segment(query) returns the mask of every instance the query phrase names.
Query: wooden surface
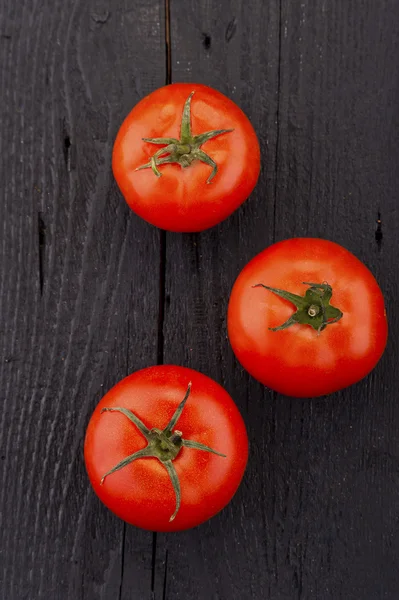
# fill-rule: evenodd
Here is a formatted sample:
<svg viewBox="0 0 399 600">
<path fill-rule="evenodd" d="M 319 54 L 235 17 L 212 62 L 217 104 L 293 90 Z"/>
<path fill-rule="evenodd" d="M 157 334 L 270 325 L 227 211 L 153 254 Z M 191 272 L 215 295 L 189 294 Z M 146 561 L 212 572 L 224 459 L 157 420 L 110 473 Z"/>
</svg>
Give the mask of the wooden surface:
<svg viewBox="0 0 399 600">
<path fill-rule="evenodd" d="M 398 368 L 399 224 L 399 3 L 395 0 L 267 0 L 169 0 L 0 0 L 0 379 L 0 600 L 397 600 L 399 596 L 399 372 Z M 204 372 L 223 384 L 235 399 L 247 423 L 251 446 L 247 475 L 232 503 L 218 516 L 195 530 L 178 534 L 150 534 L 125 525 L 102 506 L 90 489 L 82 458 L 83 435 L 92 410 L 104 392 L 129 372 L 159 362 L 182 364 Z M 243 265 L 272 241 L 299 235 L 326 237 L 346 246 L 371 268 L 385 293 L 390 329 L 388 348 L 378 367 L 366 380 L 329 398 L 312 400 L 286 399 L 262 387 L 239 367 L 227 342 L 225 316 L 230 288 Z M 262 145 L 262 174 L 252 197 L 230 219 L 205 233 L 185 235 L 159 232 L 129 211 L 113 180 L 110 163 L 113 141 L 123 117 L 141 97 L 169 81 L 194 81 L 212 85 L 235 100 L 251 119 Z"/>
</svg>

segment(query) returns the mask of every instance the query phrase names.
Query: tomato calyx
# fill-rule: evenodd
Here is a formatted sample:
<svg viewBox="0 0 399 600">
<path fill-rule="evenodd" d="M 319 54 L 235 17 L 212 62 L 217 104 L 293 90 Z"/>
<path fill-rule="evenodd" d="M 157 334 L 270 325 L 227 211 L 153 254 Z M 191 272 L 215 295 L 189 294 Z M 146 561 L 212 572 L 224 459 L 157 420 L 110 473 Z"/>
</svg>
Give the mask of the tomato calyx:
<svg viewBox="0 0 399 600">
<path fill-rule="evenodd" d="M 180 484 L 177 473 L 172 461 L 176 458 L 182 447 L 209 452 L 225 458 L 225 455 L 203 444 L 191 440 L 183 439 L 183 432 L 174 429 L 188 399 L 192 385 L 190 381 L 184 397 L 178 406 L 167 426 L 162 430 L 155 428 L 150 429 L 131 411 L 123 407 L 103 408 L 100 413 L 109 412 L 119 412 L 125 415 L 139 430 L 147 441 L 147 446 L 122 460 L 105 474 L 102 478 L 100 483 L 103 485 L 105 478 L 126 466 L 137 459 L 149 457 L 156 458 L 162 463 L 169 475 L 173 486 L 176 498 L 176 505 L 175 510 L 169 520 L 174 521 L 180 507 L 181 499 L 181 495 Z"/>
<path fill-rule="evenodd" d="M 320 284 L 314 283 L 303 282 L 303 284 L 309 286 L 304 296 L 300 296 L 287 291 L 267 286 L 261 283 L 255 285 L 252 287 L 261 287 L 270 291 L 295 305 L 297 310 L 288 320 L 278 327 L 268 328 L 272 331 L 278 331 L 283 330 L 295 324 L 310 325 L 320 334 L 327 326 L 337 322 L 342 318 L 343 314 L 341 310 L 331 305 L 330 302 L 332 295 L 332 287 L 326 282 Z"/>
<path fill-rule="evenodd" d="M 191 92 L 184 105 L 181 123 L 180 139 L 172 138 L 143 138 L 143 141 L 157 145 L 165 146 L 152 155 L 149 162 L 137 168 L 135 171 L 150 168 L 157 177 L 161 177 L 162 173 L 159 171 L 158 166 L 173 163 L 178 164 L 183 168 L 189 167 L 193 161 L 198 160 L 212 167 L 212 171 L 207 180 L 208 185 L 217 173 L 218 167 L 215 161 L 200 148 L 203 144 L 213 138 L 222 134 L 232 132 L 234 129 L 223 129 L 210 131 L 193 136 L 191 130 L 191 100 L 194 92 Z"/>
</svg>

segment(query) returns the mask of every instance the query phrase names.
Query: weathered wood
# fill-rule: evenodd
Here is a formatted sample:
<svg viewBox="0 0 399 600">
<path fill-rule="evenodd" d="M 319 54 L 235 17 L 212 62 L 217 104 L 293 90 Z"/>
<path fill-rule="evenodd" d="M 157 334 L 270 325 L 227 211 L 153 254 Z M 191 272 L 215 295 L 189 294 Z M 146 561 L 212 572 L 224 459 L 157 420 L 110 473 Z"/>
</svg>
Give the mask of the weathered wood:
<svg viewBox="0 0 399 600">
<path fill-rule="evenodd" d="M 237 403 L 246 421 L 251 445 L 251 459 L 245 479 L 234 500 L 221 514 L 196 530 L 171 538 L 162 535 L 157 546 L 168 558 L 166 596 L 169 600 L 188 597 L 193 588 L 197 599 L 266 598 L 268 593 L 267 550 L 266 502 L 268 491 L 263 470 L 269 459 L 263 456 L 268 414 L 265 405 L 273 395 L 249 377 L 236 362 L 227 341 L 225 319 L 229 292 L 238 272 L 250 258 L 273 241 L 277 132 L 279 45 L 279 7 L 277 1 L 249 3 L 245 2 L 199 3 L 192 1 L 172 6 L 172 81 L 188 80 L 209 84 L 234 99 L 251 120 L 259 136 L 262 154 L 262 172 L 256 189 L 249 200 L 232 216 L 218 227 L 199 234 L 180 236 L 173 234 L 167 235 L 165 342 L 165 362 L 183 364 L 207 373 L 225 386 Z"/>
<path fill-rule="evenodd" d="M 344 245 L 367 264 L 378 279 L 385 294 L 390 326 L 390 338 L 384 358 L 369 378 L 330 399 L 284 403 L 286 413 L 279 422 L 280 430 L 287 428 L 280 439 L 282 483 L 276 489 L 286 490 L 275 515 L 284 525 L 284 531 L 274 536 L 277 540 L 272 597 L 286 597 L 294 589 L 299 596 L 326 599 L 345 598 L 396 598 L 399 585 L 399 572 L 394 566 L 399 548 L 397 525 L 399 517 L 398 463 L 399 453 L 397 391 L 399 381 L 397 367 L 397 344 L 398 320 L 395 308 L 399 279 L 397 267 L 399 217 L 397 209 L 399 123 L 397 106 L 399 94 L 396 66 L 399 49 L 399 5 L 389 1 L 376 4 L 371 1 L 282 3 L 279 131 L 276 212 L 276 239 L 300 234 L 327 237 Z"/>
<path fill-rule="evenodd" d="M 397 532 L 399 497 L 397 489 L 399 447 L 397 397 L 398 382 L 395 334 L 399 329 L 393 303 L 398 291 L 397 250 L 398 212 L 396 207 L 399 178 L 397 169 L 399 132 L 397 63 L 399 23 L 399 7 L 391 2 L 287 2 L 280 3 L 225 3 L 221 6 L 184 2 L 172 13 L 173 79 L 207 82 L 234 97 L 250 117 L 260 137 L 264 168 L 258 187 L 248 202 L 222 226 L 196 236 L 167 236 L 167 293 L 170 300 L 165 326 L 165 360 L 187 364 L 213 376 L 229 389 L 246 419 L 251 442 L 250 462 L 243 486 L 229 508 L 197 531 L 163 542 L 168 552 L 167 600 L 187 597 L 193 584 L 198 598 L 345 599 L 397 598 L 399 575 L 394 566 L 399 547 Z M 307 401 L 283 398 L 272 394 L 250 379 L 234 360 L 226 339 L 225 316 L 228 296 L 236 275 L 247 260 L 273 241 L 297 235 L 323 236 L 342 243 L 370 265 L 386 294 L 391 327 L 391 341 L 380 365 L 367 380 L 331 398 Z M 180 565 L 189 566 L 189 578 L 179 575 Z"/>
<path fill-rule="evenodd" d="M 85 426 L 100 395 L 129 372 L 157 361 L 157 342 L 159 279 L 159 232 L 132 214 L 117 190 L 110 168 L 113 140 L 124 116 L 142 96 L 164 83 L 163 3 L 141 0 L 132 6 L 125 2 L 31 2 L 21 0 L 15 3 L 2 3 L 0 51 L 1 73 L 1 187 L 0 355 L 2 412 L 0 417 L 1 455 L 0 597 L 9 600 L 118 599 L 121 589 L 124 525 L 100 504 L 89 486 L 82 455 Z M 137 597 L 143 598 L 150 590 L 152 535 L 134 530 L 135 545 L 147 556 L 150 575 L 146 580 L 145 567 L 138 559 L 129 566 Z"/>
<path fill-rule="evenodd" d="M 397 406 L 399 324 L 394 302 L 399 293 L 398 252 L 399 211 L 397 207 L 399 127 L 398 108 L 399 4 L 393 0 L 304 1 L 222 0 L 218 3 L 170 0 L 171 80 L 209 83 L 235 100 L 252 120 L 262 147 L 262 173 L 254 194 L 234 215 L 214 229 L 197 235 L 162 234 L 130 213 L 115 185 L 110 168 L 112 145 L 119 124 L 136 101 L 168 80 L 165 17 L 170 1 L 126 0 L 75 2 L 20 0 L 0 3 L 0 177 L 0 398 L 0 598 L 7 600 L 184 600 L 269 600 L 397 600 L 399 539 L 399 410 Z M 123 524 L 95 499 L 85 473 L 82 454 L 84 431 L 92 409 L 105 391 L 129 372 L 159 361 L 188 365 L 216 378 L 233 395 L 246 421 L 252 450 L 244 482 L 231 504 L 215 518 L 195 530 L 171 535 L 143 532 Z M 225 319 L 228 297 L 236 276 L 248 260 L 273 241 L 299 235 L 328 237 L 344 245 L 369 265 L 385 291 L 391 336 L 383 360 L 368 379 L 328 399 L 298 400 L 281 397 L 258 384 L 238 365 L 227 341 Z"/>
</svg>

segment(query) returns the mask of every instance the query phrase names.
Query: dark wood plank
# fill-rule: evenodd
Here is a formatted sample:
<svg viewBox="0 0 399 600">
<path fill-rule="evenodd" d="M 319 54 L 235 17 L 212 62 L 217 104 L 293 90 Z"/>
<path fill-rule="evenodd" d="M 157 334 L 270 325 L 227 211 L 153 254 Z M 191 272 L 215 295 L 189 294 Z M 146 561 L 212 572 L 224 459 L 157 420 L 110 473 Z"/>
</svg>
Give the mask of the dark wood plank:
<svg viewBox="0 0 399 600">
<path fill-rule="evenodd" d="M 399 25 L 399 6 L 391 0 L 375 3 L 370 0 L 294 3 L 282 0 L 280 4 L 225 2 L 214 5 L 191 2 L 172 4 L 172 79 L 205 82 L 230 95 L 248 113 L 260 136 L 264 170 L 255 194 L 235 215 L 215 229 L 197 235 L 167 236 L 165 361 L 185 364 L 211 375 L 228 388 L 246 418 L 252 447 L 247 476 L 235 500 L 222 514 L 194 531 L 159 539 L 158 550 L 167 558 L 166 599 L 187 598 L 194 586 L 196 598 L 313 599 L 321 600 L 385 598 L 396 600 L 399 581 L 395 563 L 399 548 L 397 529 L 399 504 L 398 479 L 397 339 L 399 326 L 393 303 L 399 291 L 396 258 L 398 251 L 397 171 L 399 126 L 397 65 Z M 226 341 L 225 314 L 229 291 L 240 268 L 255 254 L 272 241 L 298 235 L 323 236 L 341 242 L 368 264 L 378 278 L 386 295 L 391 331 L 388 349 L 378 368 L 367 380 L 330 398 L 305 401 L 276 396 L 249 378 L 236 363 Z M 157 575 L 159 595 L 164 581 L 163 569 Z"/>
<path fill-rule="evenodd" d="M 266 492 L 265 481 L 260 472 L 264 447 L 262 438 L 267 416 L 264 410 L 265 398 L 271 395 L 249 377 L 235 362 L 226 339 L 225 315 L 229 292 L 235 277 L 247 261 L 273 239 L 277 103 L 279 8 L 277 2 L 257 2 L 233 1 L 213 4 L 195 2 L 171 3 L 172 81 L 193 81 L 208 84 L 228 95 L 245 111 L 259 135 L 263 156 L 262 172 L 256 190 L 248 201 L 231 217 L 219 226 L 203 233 L 190 235 L 167 234 L 167 251 L 165 334 L 165 362 L 183 364 L 197 369 L 213 377 L 226 387 L 236 401 L 249 426 L 252 457 L 245 480 L 231 505 L 210 522 L 193 531 L 171 537 L 159 536 L 158 550 L 167 558 L 166 595 L 167 600 L 189 597 L 193 588 L 197 599 L 266 598 L 268 579 L 265 564 L 267 556 L 265 514 L 263 504 Z M 159 595 L 164 581 L 164 570 L 157 577 Z"/>
<path fill-rule="evenodd" d="M 318 2 L 224 0 L 218 4 L 171 1 L 172 80 L 197 81 L 212 85 L 235 99 L 251 119 L 260 137 L 264 166 L 257 189 L 247 203 L 222 225 L 200 235 L 166 235 L 165 312 L 163 335 L 158 336 L 158 304 L 163 295 L 159 233 L 128 212 L 109 171 L 112 143 L 122 118 L 139 98 L 165 82 L 164 1 L 27 2 L 21 1 L 0 5 L 1 132 L 0 341 L 1 414 L 0 419 L 0 596 L 8 600 L 181 599 L 380 599 L 397 600 L 399 536 L 397 365 L 399 325 L 394 303 L 399 291 L 397 268 L 399 217 L 397 208 L 399 127 L 397 62 L 399 34 L 399 7 L 394 0 Z M 157 536 L 125 526 L 99 504 L 89 487 L 81 457 L 85 426 L 99 396 L 125 374 L 159 360 L 189 365 L 214 377 L 231 392 L 247 422 L 252 453 L 244 483 L 230 506 L 210 522 L 188 533 Z M 294 235 L 320 235 L 343 243 L 371 267 L 386 294 L 391 330 L 389 345 L 381 364 L 367 380 L 329 399 L 301 401 L 279 397 L 252 380 L 236 363 L 226 339 L 225 316 L 229 292 L 238 272 L 251 257 L 272 241 Z"/>
<path fill-rule="evenodd" d="M 2 411 L 0 417 L 1 454 L 0 597 L 9 600 L 54 600 L 119 599 L 123 566 L 124 524 L 98 503 L 85 475 L 82 452 L 85 427 L 95 405 L 105 390 L 131 371 L 157 361 L 159 274 L 159 232 L 133 215 L 120 196 L 111 174 L 111 150 L 118 126 L 133 104 L 164 81 L 163 3 L 140 0 L 132 5 L 124 0 L 77 2 L 68 1 L 30 2 L 1 3 L 0 61 L 2 101 L 0 105 L 1 153 L 0 333 L 0 367 Z M 137 598 L 149 597 L 151 585 L 152 534 L 133 530 L 128 534 L 142 556 L 128 567 Z"/>
<path fill-rule="evenodd" d="M 284 525 L 284 530 L 276 533 L 277 548 L 272 597 L 287 597 L 294 588 L 299 598 L 397 598 L 399 575 L 394 566 L 399 548 L 397 525 L 399 518 L 398 465 L 399 451 L 397 393 L 397 338 L 399 326 L 395 305 L 399 281 L 397 268 L 399 215 L 397 211 L 399 122 L 398 113 L 399 88 L 396 74 L 399 48 L 399 6 L 390 0 L 378 3 L 359 0 L 355 2 L 315 3 L 282 3 L 282 30 L 280 84 L 278 164 L 276 214 L 276 239 L 297 235 L 323 236 L 343 244 L 367 264 L 377 277 L 385 294 L 390 324 L 390 338 L 387 350 L 379 366 L 366 380 L 330 399 L 284 403 L 286 414 L 280 416 L 280 465 L 283 482 L 276 488 L 282 492 L 274 517 Z"/>
</svg>

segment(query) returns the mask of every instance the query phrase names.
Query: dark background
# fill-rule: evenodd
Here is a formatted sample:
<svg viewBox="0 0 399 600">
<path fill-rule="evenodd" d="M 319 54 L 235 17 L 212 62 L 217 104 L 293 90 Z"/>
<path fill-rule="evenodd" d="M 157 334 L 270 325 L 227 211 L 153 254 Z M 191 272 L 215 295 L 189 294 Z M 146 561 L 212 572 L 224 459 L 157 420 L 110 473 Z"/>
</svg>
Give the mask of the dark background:
<svg viewBox="0 0 399 600">
<path fill-rule="evenodd" d="M 0 178 L 0 397 L 0 600 L 399 600 L 399 371 L 398 367 L 399 225 L 399 4 L 398 0 L 149 0 L 0 0 Z M 249 465 L 243 482 L 231 504 L 219 515 L 195 530 L 177 534 L 151 534 L 123 524 L 99 503 L 89 485 L 81 455 L 85 429 L 92 410 L 105 391 L 130 372 L 158 362 L 182 364 L 203 371 L 225 386 L 237 403 L 247 423 L 251 445 Z M 322 236 L 344 245 L 370 267 L 385 293 L 390 329 L 389 345 L 380 363 L 368 379 L 327 399 L 300 400 L 281 397 L 254 381 L 237 363 L 227 342 L 225 317 L 230 287 L 244 264 L 267 245 L 290 236 Z M 252 121 L 260 140 L 263 164 L 259 184 L 250 198 L 233 216 L 215 228 L 199 234 L 165 234 L 136 217 L 123 201 L 111 174 L 111 147 L 122 120 L 140 98 L 168 81 L 192 81 L 210 84 L 236 101 Z"/>
</svg>

